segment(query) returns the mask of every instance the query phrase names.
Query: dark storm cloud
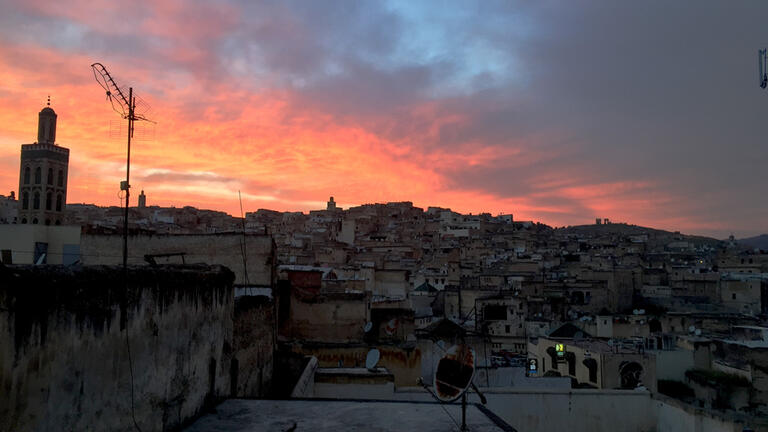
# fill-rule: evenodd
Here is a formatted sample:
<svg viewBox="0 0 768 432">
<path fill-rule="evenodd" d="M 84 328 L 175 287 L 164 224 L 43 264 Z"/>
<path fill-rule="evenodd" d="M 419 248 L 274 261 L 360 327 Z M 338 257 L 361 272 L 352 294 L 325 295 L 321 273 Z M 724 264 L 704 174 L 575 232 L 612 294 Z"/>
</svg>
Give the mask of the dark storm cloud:
<svg viewBox="0 0 768 432">
<path fill-rule="evenodd" d="M 160 79 L 145 90 L 161 96 L 165 87 L 189 85 L 193 90 L 174 102 L 188 120 L 224 121 L 238 118 L 259 91 L 279 91 L 288 105 L 284 122 L 319 113 L 334 123 L 360 127 L 405 150 L 392 157 L 428 166 L 445 154 L 471 156 L 493 150 L 500 155 L 473 163 L 435 164 L 443 190 L 470 190 L 504 199 L 520 200 L 551 215 L 567 214 L 573 224 L 591 219 L 599 211 L 615 212 L 628 221 L 637 216 L 650 223 L 691 220 L 705 231 L 721 234 L 731 227 L 768 232 L 768 202 L 762 199 L 768 153 L 763 126 L 768 95 L 757 87 L 755 51 L 768 43 L 768 4 L 761 1 L 608 2 L 502 1 L 428 3 L 399 1 L 241 1 L 213 3 L 200 2 L 181 8 L 171 1 L 108 12 L 89 11 L 82 19 L 45 5 L 8 7 L 0 19 L 3 40 L 31 41 L 61 50 L 88 51 L 95 57 L 124 60 Z M 136 33 L 124 31 L 125 21 L 139 22 Z"/>
</svg>

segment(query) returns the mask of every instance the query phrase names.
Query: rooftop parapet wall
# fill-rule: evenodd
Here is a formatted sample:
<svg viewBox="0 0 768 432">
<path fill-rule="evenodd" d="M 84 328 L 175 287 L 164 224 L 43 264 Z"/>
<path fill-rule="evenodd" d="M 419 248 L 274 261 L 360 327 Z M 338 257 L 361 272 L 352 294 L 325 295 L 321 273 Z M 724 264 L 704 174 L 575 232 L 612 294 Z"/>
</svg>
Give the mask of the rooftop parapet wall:
<svg viewBox="0 0 768 432">
<path fill-rule="evenodd" d="M 222 266 L 189 266 L 130 267 L 125 287 L 122 268 L 105 266 L 82 267 L 34 266 L 0 267 L 0 430 L 28 431 L 39 430 L 134 430 L 134 419 L 142 430 L 165 430 L 177 427 L 197 414 L 203 406 L 229 394 L 233 331 L 233 273 Z"/>
<path fill-rule="evenodd" d="M 275 274 L 275 244 L 270 236 L 248 234 L 244 238 L 242 233 L 216 233 L 214 234 L 149 234 L 130 235 L 128 239 L 128 264 L 147 264 L 143 256 L 150 254 L 184 253 L 184 263 L 204 263 L 224 265 L 234 272 L 236 285 L 272 286 Z M 122 239 L 119 235 L 85 234 L 81 238 L 81 255 L 82 263 L 88 265 L 116 265 L 122 263 Z M 168 258 L 158 258 L 157 263 L 182 263 L 181 255 Z M 245 240 L 245 265 L 247 269 L 247 279 L 245 275 L 243 251 L 241 246 Z"/>
</svg>

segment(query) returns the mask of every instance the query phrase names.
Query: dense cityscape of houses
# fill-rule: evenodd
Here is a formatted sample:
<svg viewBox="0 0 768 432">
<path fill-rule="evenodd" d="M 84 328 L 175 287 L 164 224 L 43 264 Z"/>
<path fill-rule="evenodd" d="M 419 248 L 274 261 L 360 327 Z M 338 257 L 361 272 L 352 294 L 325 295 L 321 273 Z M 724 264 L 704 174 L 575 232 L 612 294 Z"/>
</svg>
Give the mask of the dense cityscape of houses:
<svg viewBox="0 0 768 432">
<path fill-rule="evenodd" d="M 644 391 L 735 420 L 768 416 L 768 252 L 741 246 L 734 238 L 724 241 L 597 219 L 595 224 L 557 228 L 530 221 L 516 221 L 511 214 L 463 214 L 441 207 L 418 208 L 410 202 L 367 204 L 342 210 L 331 196 L 325 209 L 302 213 L 260 209 L 240 219 L 218 211 L 150 206 L 142 190 L 137 205 L 128 210 L 127 262 L 131 265 L 199 264 L 226 266 L 234 274 L 234 339 L 247 337 L 239 349 L 228 347 L 225 355 L 234 357 L 228 372 L 233 397 L 274 396 L 388 399 L 403 397 L 397 390 L 415 387 L 422 377 L 431 376 L 442 350 L 460 341 L 474 348 L 478 372 L 474 379 L 486 388 L 552 388 Z M 23 146 L 18 195 L 0 196 L 0 267 L 23 264 L 78 266 L 122 264 L 124 208 L 79 204 L 56 205 L 55 194 L 66 197 L 68 153 L 54 143 L 55 113 L 48 107 L 41 112 L 41 125 L 52 120 L 53 126 L 40 132 L 38 143 Z M 373 347 L 381 358 L 378 369 L 363 366 Z M 238 316 L 247 316 L 247 324 L 239 324 Z"/>
</svg>

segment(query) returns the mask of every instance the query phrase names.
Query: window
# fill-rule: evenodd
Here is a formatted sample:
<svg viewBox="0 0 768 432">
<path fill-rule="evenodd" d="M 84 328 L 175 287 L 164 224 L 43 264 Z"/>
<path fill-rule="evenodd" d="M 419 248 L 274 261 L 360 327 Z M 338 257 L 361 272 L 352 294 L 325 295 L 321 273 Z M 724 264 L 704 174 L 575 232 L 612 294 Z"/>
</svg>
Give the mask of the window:
<svg viewBox="0 0 768 432">
<path fill-rule="evenodd" d="M 32 224 L 38 224 L 38 220 L 39 219 L 35 218 L 32 220 Z"/>
<path fill-rule="evenodd" d="M 510 325 L 505 325 L 505 331 L 507 334 L 510 333 Z"/>
<path fill-rule="evenodd" d="M 21 222 L 22 224 L 26 224 L 27 223 L 27 219 L 26 218 L 22 218 Z"/>
<path fill-rule="evenodd" d="M 26 191 L 22 193 L 22 208 L 23 210 L 27 210 L 29 207 L 29 195 Z M 27 221 L 23 222 L 26 223 L 26 222 Z"/>
<path fill-rule="evenodd" d="M 52 185 L 53 185 L 53 169 L 51 168 L 48 169 L 47 178 L 47 184 Z"/>
<path fill-rule="evenodd" d="M 39 167 L 37 167 L 35 171 L 35 184 L 40 184 L 41 182 L 41 168 Z"/>
<path fill-rule="evenodd" d="M 64 175 L 63 170 L 60 169 L 58 172 L 58 185 L 59 187 L 63 187 L 64 185 Z"/>
<path fill-rule="evenodd" d="M 24 184 L 29 184 L 30 180 L 30 169 L 27 165 L 24 170 Z"/>
<path fill-rule="evenodd" d="M 52 206 L 52 193 L 50 192 L 49 191 L 46 195 L 46 204 L 45 206 L 46 210 L 51 210 Z"/>
<path fill-rule="evenodd" d="M 486 305 L 483 309 L 483 318 L 486 320 L 507 320 L 507 307 L 504 305 Z"/>
<path fill-rule="evenodd" d="M 40 209 L 40 194 L 39 192 L 35 192 L 34 194 L 33 203 L 33 209 L 37 210 Z"/>
<path fill-rule="evenodd" d="M 732 293 L 732 300 L 736 300 L 736 293 Z"/>
<path fill-rule="evenodd" d="M 62 211 L 63 201 L 63 196 L 60 194 L 57 195 L 56 207 L 56 211 Z"/>
<path fill-rule="evenodd" d="M 51 221 L 50 219 L 46 219 L 45 224 L 46 225 L 48 225 L 46 226 L 50 225 Z"/>
</svg>

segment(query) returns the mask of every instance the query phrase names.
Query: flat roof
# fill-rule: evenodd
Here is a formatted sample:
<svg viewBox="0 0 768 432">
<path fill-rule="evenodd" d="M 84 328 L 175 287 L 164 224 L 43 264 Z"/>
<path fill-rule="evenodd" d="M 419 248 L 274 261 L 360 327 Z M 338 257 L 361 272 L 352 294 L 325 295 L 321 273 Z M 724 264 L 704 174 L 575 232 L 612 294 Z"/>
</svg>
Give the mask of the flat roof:
<svg viewBox="0 0 768 432">
<path fill-rule="evenodd" d="M 286 400 L 256 400 L 230 399 L 217 406 L 215 413 L 205 415 L 184 430 L 185 432 L 252 431 L 285 431 L 289 430 L 327 432 L 360 431 L 374 430 L 381 432 L 412 430 L 422 432 L 440 432 L 458 429 L 457 424 L 461 423 L 461 404 L 440 404 L 433 402 L 341 401 L 320 399 Z M 496 424 L 490 416 L 470 402 L 467 406 L 467 426 L 474 432 L 493 432 L 513 430 Z M 447 410 L 455 421 L 451 419 L 443 409 Z"/>
</svg>

